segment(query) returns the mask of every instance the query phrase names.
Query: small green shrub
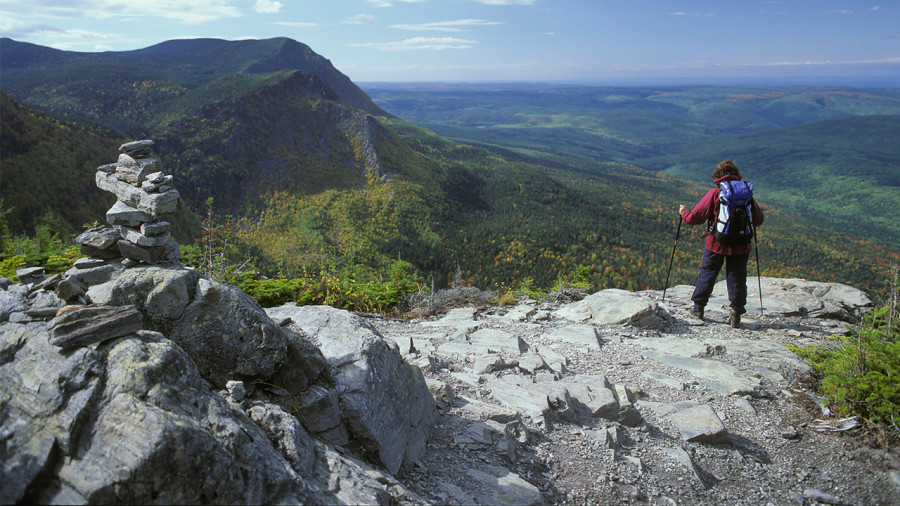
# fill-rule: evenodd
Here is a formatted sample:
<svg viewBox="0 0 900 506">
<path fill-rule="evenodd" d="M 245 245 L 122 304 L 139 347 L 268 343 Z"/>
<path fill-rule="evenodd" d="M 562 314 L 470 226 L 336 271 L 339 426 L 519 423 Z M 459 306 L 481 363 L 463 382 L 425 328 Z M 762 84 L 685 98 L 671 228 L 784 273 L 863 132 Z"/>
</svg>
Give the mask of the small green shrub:
<svg viewBox="0 0 900 506">
<path fill-rule="evenodd" d="M 837 412 L 845 414 L 857 414 L 868 420 L 876 427 L 888 429 L 896 435 L 900 435 L 900 319 L 896 271 L 895 270 L 894 285 L 889 302 L 868 312 L 858 326 L 852 328 L 849 336 L 832 336 L 837 344 L 829 349 L 809 346 L 800 348 L 789 346 L 796 354 L 808 361 L 820 379 L 819 391 L 828 400 L 831 408 Z"/>
</svg>

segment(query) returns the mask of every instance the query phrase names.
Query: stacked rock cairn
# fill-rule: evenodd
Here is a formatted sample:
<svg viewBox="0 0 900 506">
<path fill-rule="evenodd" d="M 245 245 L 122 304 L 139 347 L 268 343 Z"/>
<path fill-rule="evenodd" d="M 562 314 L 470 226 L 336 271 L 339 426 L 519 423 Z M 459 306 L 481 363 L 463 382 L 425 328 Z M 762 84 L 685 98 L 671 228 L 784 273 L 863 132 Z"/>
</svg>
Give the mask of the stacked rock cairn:
<svg viewBox="0 0 900 506">
<path fill-rule="evenodd" d="M 140 140 L 120 145 L 118 163 L 102 165 L 98 169 L 95 179 L 98 187 L 115 195 L 118 200 L 106 214 L 106 220 L 113 228 L 96 228 L 88 230 L 76 238 L 75 242 L 81 245 L 81 252 L 91 257 L 101 259 L 123 258 L 122 264 L 128 268 L 142 263 L 149 264 L 176 262 L 180 256 L 179 245 L 171 239 L 170 224 L 164 217 L 182 210 L 180 194 L 172 185 L 172 176 L 164 174 L 161 162 L 152 151 L 153 140 Z"/>
</svg>

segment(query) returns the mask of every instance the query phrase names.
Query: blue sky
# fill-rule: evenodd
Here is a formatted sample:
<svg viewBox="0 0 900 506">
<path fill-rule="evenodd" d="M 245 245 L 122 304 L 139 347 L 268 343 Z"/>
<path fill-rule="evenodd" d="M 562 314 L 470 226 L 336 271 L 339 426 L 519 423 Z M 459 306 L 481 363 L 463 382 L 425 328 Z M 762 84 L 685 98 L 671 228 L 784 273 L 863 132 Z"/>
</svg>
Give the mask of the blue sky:
<svg viewBox="0 0 900 506">
<path fill-rule="evenodd" d="M 900 2 L 894 0 L 277 0 L 0 0 L 0 32 L 5 37 L 73 51 L 131 50 L 178 38 L 212 37 L 232 40 L 284 36 L 306 43 L 355 81 L 534 81 L 601 82 L 622 79 L 679 79 L 700 82 L 730 79 L 841 80 L 867 76 L 900 88 Z"/>
</svg>

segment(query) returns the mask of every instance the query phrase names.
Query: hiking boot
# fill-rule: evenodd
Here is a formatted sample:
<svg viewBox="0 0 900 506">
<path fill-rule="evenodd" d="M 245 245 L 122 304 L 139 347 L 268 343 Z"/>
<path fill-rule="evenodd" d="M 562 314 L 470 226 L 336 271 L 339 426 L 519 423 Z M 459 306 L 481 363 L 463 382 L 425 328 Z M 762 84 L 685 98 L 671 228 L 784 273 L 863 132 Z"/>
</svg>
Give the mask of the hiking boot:
<svg viewBox="0 0 900 506">
<path fill-rule="evenodd" d="M 696 307 L 691 309 L 689 313 L 691 317 L 699 320 L 703 320 L 704 318 L 704 308 L 696 308 Z"/>
<path fill-rule="evenodd" d="M 736 310 L 731 310 L 729 317 L 729 323 L 732 328 L 739 329 L 741 326 L 741 319 L 740 314 L 735 311 Z"/>
</svg>

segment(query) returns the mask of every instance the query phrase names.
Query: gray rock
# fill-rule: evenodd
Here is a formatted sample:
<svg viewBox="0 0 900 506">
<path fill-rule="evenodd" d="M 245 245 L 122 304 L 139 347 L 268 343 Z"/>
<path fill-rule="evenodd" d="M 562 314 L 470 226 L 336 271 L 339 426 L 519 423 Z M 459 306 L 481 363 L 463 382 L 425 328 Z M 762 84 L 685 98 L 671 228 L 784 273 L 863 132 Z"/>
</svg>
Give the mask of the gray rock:
<svg viewBox="0 0 900 506">
<path fill-rule="evenodd" d="M 483 504 L 513 504 L 527 506 L 543 505 L 543 499 L 539 489 L 521 478 L 520 476 L 505 468 L 494 466 L 485 466 L 485 470 L 470 468 L 464 473 L 469 477 L 482 485 L 475 489 L 483 492 L 476 493 L 477 502 Z"/>
<path fill-rule="evenodd" d="M 94 228 L 87 230 L 76 237 L 73 241 L 78 244 L 99 250 L 105 250 L 114 246 L 121 237 L 118 231 L 112 228 L 102 227 L 104 228 Z"/>
<path fill-rule="evenodd" d="M 107 282 L 95 286 L 92 282 L 88 294 L 95 303 L 102 305 L 123 305 L 134 304 L 141 310 L 151 327 L 159 329 L 163 329 L 174 320 L 181 318 L 186 307 L 194 298 L 199 280 L 199 274 L 195 270 L 181 267 L 144 266 L 126 270 L 121 269 L 115 270 Z"/>
<path fill-rule="evenodd" d="M 729 442 L 730 438 L 724 425 L 714 410 L 707 405 L 700 405 L 676 411 L 664 417 L 678 429 L 682 438 L 686 441 L 692 442 L 721 443 Z"/>
<path fill-rule="evenodd" d="M 54 316 L 56 311 L 66 304 L 53 292 L 45 290 L 39 290 L 32 293 L 29 302 L 29 306 L 25 313 L 29 314 L 34 313 L 35 317 L 39 311 L 43 315 L 49 314 L 50 316 Z"/>
<path fill-rule="evenodd" d="M 296 418 L 278 405 L 270 403 L 261 403 L 249 408 L 250 418 L 265 430 L 270 439 L 292 465 L 293 469 L 302 476 L 309 476 L 314 470 L 316 459 L 316 450 L 315 443 Z"/>
<path fill-rule="evenodd" d="M 743 373 L 737 368 L 728 364 L 714 360 L 671 355 L 654 350 L 647 350 L 641 354 L 664 364 L 684 370 L 697 377 L 700 384 L 725 396 L 732 395 L 759 394 L 761 387 L 760 379 Z"/>
<path fill-rule="evenodd" d="M 537 371 L 548 367 L 541 355 L 537 353 L 526 353 L 519 357 L 518 362 L 518 367 L 528 373 L 533 373 Z"/>
<path fill-rule="evenodd" d="M 426 440 L 436 413 L 435 403 L 418 368 L 404 362 L 395 342 L 385 340 L 369 323 L 348 312 L 325 306 L 298 306 L 290 304 L 268 310 L 269 315 L 279 321 L 289 317 L 298 331 L 302 330 L 318 346 L 326 359 L 340 397 L 341 415 L 352 437 L 381 462 L 392 474 L 402 468 L 409 470 L 424 453 Z"/>
<path fill-rule="evenodd" d="M 149 287 L 149 293 L 142 290 L 146 301 L 142 309 L 158 329 L 166 331 L 170 339 L 178 344 L 193 357 L 203 377 L 220 387 L 225 385 L 227 381 L 239 375 L 267 379 L 282 365 L 287 353 L 287 337 L 284 331 L 272 321 L 254 299 L 235 287 L 202 278 L 196 284 L 196 293 L 191 301 L 192 287 L 187 282 L 195 276 L 182 272 L 191 270 L 161 269 L 162 276 L 175 275 L 177 283 Z M 139 267 L 124 272 L 141 271 Z M 183 308 L 183 314 L 176 316 Z M 187 299 L 191 302 L 183 306 Z"/>
<path fill-rule="evenodd" d="M 117 164 L 115 163 L 111 163 L 109 164 L 105 164 L 98 167 L 97 169 L 99 172 L 108 173 L 106 174 L 114 173 Z"/>
<path fill-rule="evenodd" d="M 489 355 L 484 355 L 476 359 L 473 365 L 473 374 L 480 375 L 486 374 L 504 369 L 507 365 L 499 354 L 487 354 Z"/>
<path fill-rule="evenodd" d="M 232 380 L 226 383 L 226 388 L 228 391 L 229 395 L 234 402 L 240 402 L 246 397 L 247 393 L 246 388 L 243 381 Z"/>
<path fill-rule="evenodd" d="M 319 385 L 314 385 L 300 396 L 300 416 L 306 428 L 312 432 L 321 434 L 325 433 L 329 434 L 329 439 L 333 444 L 341 446 L 349 442 L 349 436 L 345 428 L 341 426 L 342 420 L 337 392 Z"/>
<path fill-rule="evenodd" d="M 81 309 L 67 313 L 54 319 L 49 328 L 51 335 L 50 343 L 65 350 L 75 348 L 82 347 L 131 334 L 141 329 L 143 324 L 142 316 L 135 306 L 95 306 Z"/>
<path fill-rule="evenodd" d="M 44 278 L 45 272 L 45 267 L 27 267 L 27 268 L 16 269 L 16 276 L 21 284 L 26 284 L 40 282 Z"/>
<path fill-rule="evenodd" d="M 154 144 L 153 140 L 146 139 L 142 140 L 133 141 L 120 145 L 118 149 L 120 153 L 128 154 L 133 157 L 141 157 L 141 155 L 148 155 Z"/>
<path fill-rule="evenodd" d="M 170 232 L 171 226 L 168 221 L 160 221 L 152 223 L 144 223 L 140 225 L 140 231 L 143 235 L 153 237 L 159 236 Z"/>
<path fill-rule="evenodd" d="M 823 492 L 816 489 L 809 488 L 804 490 L 803 497 L 821 503 L 835 505 L 843 505 L 845 503 L 837 497 Z"/>
<path fill-rule="evenodd" d="M 67 279 L 71 279 L 76 280 L 87 287 L 90 287 L 108 282 L 111 279 L 119 272 L 123 270 L 121 264 L 113 263 L 102 263 L 92 267 L 81 268 L 74 267 L 66 272 Z"/>
<path fill-rule="evenodd" d="M 469 335 L 468 341 L 474 346 L 484 348 L 494 352 L 504 352 L 516 356 L 528 350 L 528 345 L 520 338 L 504 331 L 493 329 L 484 328 L 476 331 Z"/>
<path fill-rule="evenodd" d="M 72 455 L 76 449 L 76 434 L 88 417 L 93 403 L 102 390 L 101 379 L 103 372 L 102 360 L 96 352 L 84 348 L 63 354 L 62 350 L 51 345 L 44 325 L 3 324 L 0 328 L 2 347 L 0 370 L 0 403 L 3 407 L 2 429 L 5 435 L 3 459 L 0 463 L 0 482 L 2 486 L 4 503 L 15 503 L 21 501 L 27 488 L 47 466 L 59 459 L 54 452 Z"/>
<path fill-rule="evenodd" d="M 117 180 L 114 175 L 101 172 L 96 172 L 96 185 L 102 190 L 115 194 L 118 200 L 130 206 L 155 217 L 175 213 L 181 210 L 180 194 L 174 189 L 166 192 L 150 194 L 127 183 Z"/>
<path fill-rule="evenodd" d="M 77 458 L 60 458 L 61 465 L 55 473 L 60 487 L 47 487 L 36 499 L 43 503 L 152 503 L 203 503 L 212 500 L 232 503 L 309 502 L 311 495 L 283 455 L 272 446 L 264 432 L 244 416 L 233 411 L 225 400 L 206 389 L 191 358 L 177 346 L 159 334 L 143 331 L 140 336 L 120 339 L 106 352 L 106 383 L 95 405 L 91 424 L 80 438 Z M 75 451 L 64 453 L 74 457 Z"/>
<path fill-rule="evenodd" d="M 110 247 L 109 249 L 100 249 L 85 245 L 80 245 L 80 253 L 93 259 L 110 260 L 117 259 L 121 257 L 120 253 L 117 246 Z"/>
<path fill-rule="evenodd" d="M 129 258 L 148 264 L 154 264 L 166 262 L 176 262 L 180 256 L 180 250 L 178 244 L 171 240 L 161 246 L 141 246 L 125 240 L 121 240 L 117 242 L 120 254 L 124 257 Z"/>
<path fill-rule="evenodd" d="M 9 321 L 10 315 L 14 313 L 24 313 L 28 306 L 25 296 L 26 296 L 27 292 L 9 289 L 11 290 L 6 290 L 0 291 L 0 323 Z"/>
<path fill-rule="evenodd" d="M 82 296 L 87 292 L 87 286 L 77 278 L 72 276 L 69 276 L 58 284 L 56 288 L 56 293 L 59 298 L 65 301 L 73 301 Z"/>
<path fill-rule="evenodd" d="M 422 323 L 423 325 L 432 326 L 444 326 L 462 329 L 477 327 L 481 324 L 475 320 L 475 316 L 476 308 L 467 307 L 465 308 L 455 308 L 451 310 L 444 316 L 440 319 L 435 321 Z"/>
<path fill-rule="evenodd" d="M 662 451 L 682 464 L 701 485 L 705 489 L 709 489 L 710 485 L 706 481 L 699 467 L 694 462 L 690 455 L 683 448 L 664 448 Z"/>
<path fill-rule="evenodd" d="M 153 178 L 159 181 L 151 181 L 149 178 L 141 183 L 141 188 L 146 192 L 151 193 L 159 191 L 166 191 L 170 188 L 174 178 L 170 175 L 166 175 L 158 178 Z M 162 175 L 161 171 L 151 175 Z"/>
<path fill-rule="evenodd" d="M 550 406 L 544 385 L 535 385 L 531 380 L 512 375 L 507 375 L 495 380 L 488 381 L 484 387 L 489 390 L 492 397 L 509 408 L 514 410 L 523 416 L 533 419 L 540 418 L 550 412 Z"/>
<path fill-rule="evenodd" d="M 116 179 L 134 186 L 140 186 L 149 174 L 162 171 L 162 163 L 156 158 L 147 157 L 135 158 L 127 154 L 123 153 L 119 155 L 114 175 Z"/>
<path fill-rule="evenodd" d="M 642 371 L 642 376 L 652 379 L 657 382 L 670 388 L 680 391 L 684 390 L 686 387 L 685 383 L 680 379 L 655 371 Z"/>
<path fill-rule="evenodd" d="M 133 244 L 147 248 L 164 246 L 170 241 L 170 234 L 166 233 L 155 236 L 148 236 L 143 234 L 140 230 L 123 226 L 116 226 L 117 230 L 121 233 L 123 239 Z"/>
<path fill-rule="evenodd" d="M 141 224 L 153 221 L 154 219 L 151 215 L 128 205 L 118 200 L 106 213 L 106 219 L 109 224 L 113 226 L 139 227 Z"/>
<path fill-rule="evenodd" d="M 623 290 L 615 289 L 606 289 L 591 295 L 580 301 L 569 304 L 556 311 L 556 316 L 577 322 L 585 322 L 600 325 L 614 324 L 619 325 L 627 324 L 643 328 L 662 328 L 669 314 L 655 302 L 647 297 Z"/>
</svg>

